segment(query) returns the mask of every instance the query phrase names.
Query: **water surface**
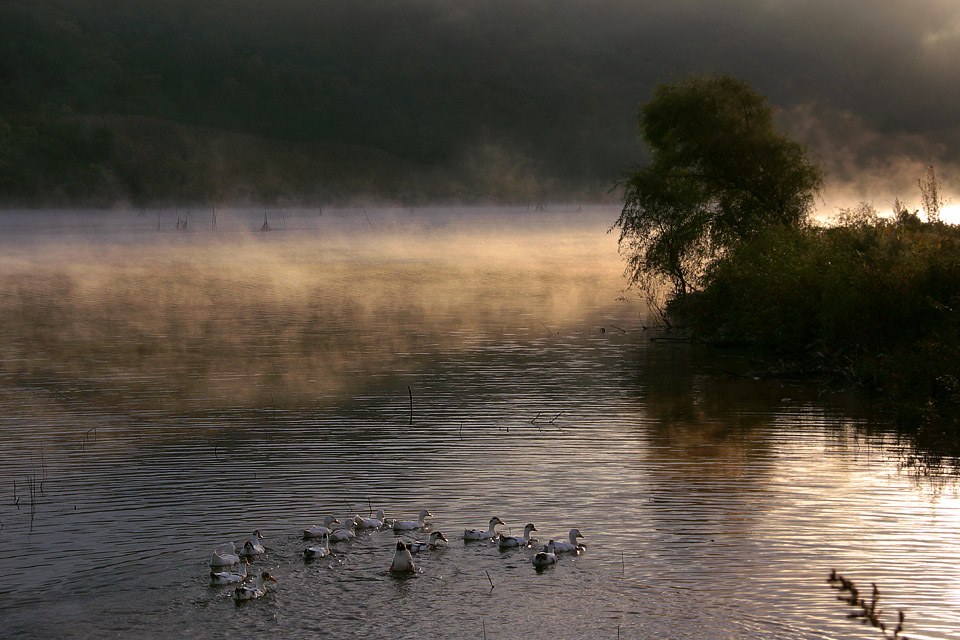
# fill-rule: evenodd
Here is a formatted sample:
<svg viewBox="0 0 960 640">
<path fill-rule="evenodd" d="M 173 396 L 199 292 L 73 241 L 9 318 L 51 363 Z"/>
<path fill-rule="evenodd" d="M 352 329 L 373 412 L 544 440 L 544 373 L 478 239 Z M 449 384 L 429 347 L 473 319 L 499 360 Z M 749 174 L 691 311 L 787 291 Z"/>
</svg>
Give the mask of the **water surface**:
<svg viewBox="0 0 960 640">
<path fill-rule="evenodd" d="M 86 637 L 318 636 L 637 638 L 878 638 L 852 621 L 825 582 L 833 567 L 865 587 L 876 581 L 890 621 L 902 607 L 911 638 L 948 638 L 960 635 L 960 504 L 950 478 L 917 478 L 900 468 L 899 447 L 850 396 L 806 383 L 752 379 L 749 361 L 718 355 L 645 328 L 644 308 L 624 287 L 615 236 L 604 233 L 617 212 L 570 206 L 543 213 L 519 209 L 267 211 L 272 233 L 259 232 L 264 211 L 223 210 L 214 233 L 209 212 L 191 212 L 187 232 L 175 230 L 173 212 L 158 212 L 88 213 L 7 212 L 0 219 L 0 426 L 6 471 L 0 492 L 0 616 L 6 637 Z M 390 516 L 412 518 L 425 506 L 451 541 L 448 549 L 421 557 L 417 576 L 399 580 L 386 574 L 397 535 L 382 530 L 334 547 L 333 558 L 305 564 L 299 531 L 330 514 L 342 516 L 384 508 Z M 268 551 L 253 567 L 269 569 L 281 582 L 268 598 L 236 607 L 228 589 L 207 586 L 207 559 L 216 545 L 248 536 L 261 529 Z M 532 521 L 546 540 L 579 526 L 589 548 L 540 574 L 530 564 L 532 552 L 460 541 L 463 528 L 482 527 L 495 514 L 516 534 Z"/>
</svg>

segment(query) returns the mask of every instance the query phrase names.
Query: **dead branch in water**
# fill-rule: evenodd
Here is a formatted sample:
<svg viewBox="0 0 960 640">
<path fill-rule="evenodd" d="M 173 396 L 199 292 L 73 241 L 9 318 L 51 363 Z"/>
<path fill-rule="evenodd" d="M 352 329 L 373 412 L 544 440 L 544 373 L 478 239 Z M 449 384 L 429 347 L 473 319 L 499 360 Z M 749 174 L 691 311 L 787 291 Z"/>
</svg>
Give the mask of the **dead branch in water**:
<svg viewBox="0 0 960 640">
<path fill-rule="evenodd" d="M 30 501 L 30 509 L 31 531 L 35 513 L 37 486 L 37 480 L 35 475 L 32 474 L 27 477 L 27 481 Z"/>
</svg>

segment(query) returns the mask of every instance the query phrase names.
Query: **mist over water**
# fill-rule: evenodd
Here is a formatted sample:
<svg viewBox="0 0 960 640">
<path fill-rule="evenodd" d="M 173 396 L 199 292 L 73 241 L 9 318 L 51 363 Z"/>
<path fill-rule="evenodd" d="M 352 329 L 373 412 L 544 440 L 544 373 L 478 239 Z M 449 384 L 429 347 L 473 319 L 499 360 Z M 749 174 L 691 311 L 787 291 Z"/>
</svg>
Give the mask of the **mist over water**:
<svg viewBox="0 0 960 640">
<path fill-rule="evenodd" d="M 645 309 L 624 288 L 615 235 L 605 233 L 618 211 L 560 205 L 545 213 L 523 209 L 267 210 L 268 233 L 262 209 L 217 212 L 191 211 L 186 230 L 177 230 L 175 212 L 139 211 L 0 214 L 0 448 L 7 471 L 0 487 L 0 617 L 10 637 L 197 637 L 202 635 L 484 637 L 825 638 L 866 638 L 825 584 L 833 567 L 867 587 L 876 580 L 887 612 L 905 608 L 911 638 L 950 638 L 960 632 L 960 501 L 950 478 L 917 479 L 899 469 L 899 447 L 893 436 L 866 430 L 870 417 L 851 397 L 798 383 L 749 379 L 749 361 L 710 353 L 644 329 Z M 447 550 L 418 558 L 419 574 L 401 581 L 386 575 L 396 534 L 375 531 L 334 547 L 334 557 L 305 565 L 299 531 L 329 514 L 344 516 L 384 508 L 389 516 L 411 518 L 424 506 L 451 540 Z M 252 569 L 268 568 L 281 581 L 268 598 L 237 607 L 226 589 L 207 586 L 207 560 L 217 544 L 245 539 L 256 528 L 264 533 L 267 552 Z M 461 529 L 483 526 L 495 514 L 516 534 L 533 521 L 543 541 L 579 526 L 589 548 L 541 574 L 533 571 L 530 552 L 461 542 Z"/>
<path fill-rule="evenodd" d="M 480 339 L 482 325 L 522 322 L 545 334 L 544 322 L 566 322 L 598 303 L 613 305 L 621 284 L 609 276 L 620 267 L 608 259 L 615 240 L 601 228 L 610 216 L 577 223 L 580 230 L 551 230 L 557 219 L 531 216 L 524 210 L 445 219 L 435 211 L 415 218 L 405 211 L 350 211 L 327 213 L 268 213 L 273 233 L 257 232 L 263 218 L 259 212 L 219 213 L 216 234 L 193 217 L 187 232 L 166 230 L 175 218 L 161 218 L 161 233 L 155 233 L 153 213 L 113 221 L 70 219 L 68 236 L 55 219 L 20 221 L 42 231 L 38 236 L 7 234 L 0 312 L 10 340 L 1 340 L 9 372 L 25 376 L 69 375 L 106 394 L 124 389 L 123 403 L 142 400 L 144 406 L 192 404 L 198 409 L 226 406 L 310 406 L 325 394 L 347 393 L 400 358 L 415 360 L 419 345 L 430 343 L 463 350 Z M 509 230 L 500 227 L 509 221 L 520 225 Z"/>
</svg>

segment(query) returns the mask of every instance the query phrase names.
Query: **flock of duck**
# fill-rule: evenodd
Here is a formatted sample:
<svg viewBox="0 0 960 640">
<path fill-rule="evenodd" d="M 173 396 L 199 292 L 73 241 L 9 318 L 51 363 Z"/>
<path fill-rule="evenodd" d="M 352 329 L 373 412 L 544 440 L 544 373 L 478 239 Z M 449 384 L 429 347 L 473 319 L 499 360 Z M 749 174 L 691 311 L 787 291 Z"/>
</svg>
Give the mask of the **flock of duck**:
<svg viewBox="0 0 960 640">
<path fill-rule="evenodd" d="M 316 525 L 302 530 L 303 539 L 319 542 L 304 549 L 301 556 L 306 562 L 330 556 L 330 543 L 345 542 L 356 537 L 358 531 L 367 530 L 390 529 L 400 534 L 431 531 L 426 541 L 398 541 L 389 571 L 393 574 L 409 574 L 417 571 L 413 555 L 442 548 L 448 540 L 441 531 L 432 530 L 432 524 L 425 519 L 433 515 L 426 509 L 421 510 L 417 520 L 388 519 L 381 508 L 373 518 L 363 518 L 357 515 L 342 521 L 333 516 L 326 516 L 323 525 Z M 241 602 L 261 597 L 268 592 L 267 583 L 278 580 L 265 570 L 252 577 L 247 575 L 248 561 L 265 553 L 262 534 L 258 530 L 240 546 L 230 542 L 215 549 L 210 561 L 210 585 L 234 585 L 234 600 Z M 496 527 L 506 523 L 498 517 L 490 517 L 488 529 L 464 529 L 462 538 L 465 542 L 478 541 L 496 542 L 500 549 L 532 547 L 537 541 L 532 535 L 537 529 L 533 523 L 525 525 L 522 535 L 512 536 L 497 531 Z M 532 564 L 539 569 L 556 564 L 560 553 L 579 554 L 586 546 L 577 539 L 583 537 L 578 528 L 570 529 L 568 541 L 549 540 L 532 558 Z"/>
</svg>

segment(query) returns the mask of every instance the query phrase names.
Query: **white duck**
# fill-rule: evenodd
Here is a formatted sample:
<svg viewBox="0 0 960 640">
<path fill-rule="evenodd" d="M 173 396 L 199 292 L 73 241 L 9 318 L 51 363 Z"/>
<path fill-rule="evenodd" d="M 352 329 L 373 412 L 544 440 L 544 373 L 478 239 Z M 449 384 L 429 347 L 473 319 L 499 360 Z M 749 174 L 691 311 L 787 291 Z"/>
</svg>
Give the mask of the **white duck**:
<svg viewBox="0 0 960 640">
<path fill-rule="evenodd" d="M 265 581 L 279 582 L 268 572 L 265 571 L 258 575 L 254 583 L 249 586 L 238 585 L 235 590 L 234 595 L 235 601 L 240 602 L 250 600 L 264 596 L 267 592 L 267 588 L 265 585 Z"/>
<path fill-rule="evenodd" d="M 340 521 L 336 517 L 329 515 L 325 517 L 323 526 L 319 526 L 315 525 L 309 528 L 303 530 L 303 539 L 319 538 L 326 534 L 329 535 L 333 530 L 332 524 L 340 524 Z"/>
<path fill-rule="evenodd" d="M 446 542 L 447 540 L 443 534 L 437 530 L 431 533 L 428 542 L 419 542 L 417 541 L 409 543 L 408 548 L 411 553 L 418 553 L 429 550 L 435 550 L 443 547 L 440 541 Z"/>
<path fill-rule="evenodd" d="M 331 526 L 332 530 L 334 531 L 342 529 L 352 529 L 356 528 L 357 524 L 356 520 L 360 517 L 358 516 L 352 516 L 345 518 L 342 522 L 337 520 L 335 524 Z"/>
<path fill-rule="evenodd" d="M 330 555 L 329 542 L 329 538 L 328 534 L 324 534 L 321 538 L 321 544 L 307 548 L 302 553 L 303 560 L 313 560 L 325 557 Z"/>
<path fill-rule="evenodd" d="M 500 535 L 498 543 L 501 549 L 513 547 L 528 547 L 532 540 L 531 535 L 531 531 L 539 531 L 531 522 L 525 526 L 523 536 L 514 536 Z"/>
<path fill-rule="evenodd" d="M 235 565 L 240 562 L 236 546 L 232 541 L 216 548 L 213 553 L 210 562 L 210 567 L 222 567 Z"/>
<path fill-rule="evenodd" d="M 405 521 L 397 520 L 393 522 L 393 531 L 404 531 L 408 530 L 421 529 L 429 526 L 425 521 L 425 517 L 432 517 L 432 514 L 428 510 L 424 509 L 420 511 L 418 521 Z"/>
<path fill-rule="evenodd" d="M 486 531 L 479 529 L 464 529 L 463 539 L 467 541 L 486 540 L 494 538 L 499 535 L 495 530 L 495 526 L 498 524 L 502 525 L 505 524 L 500 518 L 495 516 L 490 519 L 489 523 L 489 527 Z"/>
<path fill-rule="evenodd" d="M 355 538 L 356 534 L 353 528 L 352 520 L 348 520 L 348 525 L 343 528 L 336 529 L 331 533 L 329 535 L 329 542 L 344 542 Z"/>
<path fill-rule="evenodd" d="M 379 509 L 376 513 L 375 517 L 371 518 L 364 518 L 357 516 L 355 518 L 356 525 L 361 529 L 381 529 L 384 525 L 385 514 L 383 509 Z"/>
<path fill-rule="evenodd" d="M 246 566 L 250 564 L 245 558 L 236 574 L 229 571 L 224 571 L 220 572 L 210 571 L 210 584 L 216 586 L 234 584 L 245 581 L 247 574 Z"/>
<path fill-rule="evenodd" d="M 583 536 L 578 528 L 572 528 L 569 533 L 569 542 L 561 541 L 555 542 L 555 553 L 566 552 L 578 552 L 586 548 L 586 545 L 577 542 L 577 538 L 582 538 Z"/>
<path fill-rule="evenodd" d="M 412 556 L 408 547 L 403 541 L 397 541 L 395 554 L 391 565 L 389 569 L 390 573 L 412 573 L 416 571 Z"/>
<path fill-rule="evenodd" d="M 543 551 L 538 552 L 532 559 L 532 564 L 537 568 L 543 568 L 557 563 L 558 558 L 555 552 L 555 540 L 550 540 Z"/>
<path fill-rule="evenodd" d="M 240 557 L 254 557 L 264 553 L 265 549 L 259 541 L 264 538 L 259 530 L 256 530 L 251 537 L 243 545 L 239 552 Z"/>
</svg>

